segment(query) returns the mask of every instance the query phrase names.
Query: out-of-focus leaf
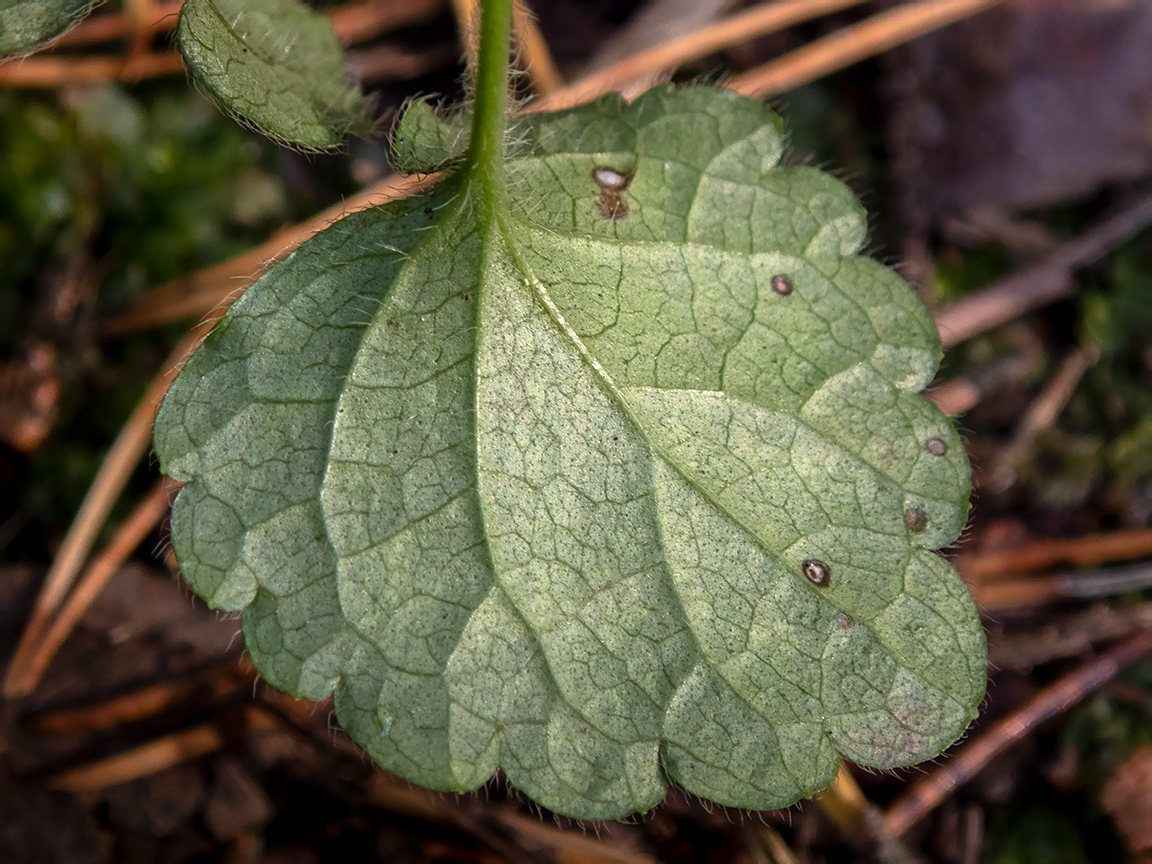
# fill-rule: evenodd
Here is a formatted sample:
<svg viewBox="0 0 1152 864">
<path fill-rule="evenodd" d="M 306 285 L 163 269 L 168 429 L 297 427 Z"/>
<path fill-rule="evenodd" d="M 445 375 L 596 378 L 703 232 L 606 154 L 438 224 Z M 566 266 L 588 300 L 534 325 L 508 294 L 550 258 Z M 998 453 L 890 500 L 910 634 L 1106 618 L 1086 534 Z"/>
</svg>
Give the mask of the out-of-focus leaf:
<svg viewBox="0 0 1152 864">
<path fill-rule="evenodd" d="M 0 59 L 26 54 L 57 38 L 81 20 L 101 0 L 0 0 Z"/>
<path fill-rule="evenodd" d="M 361 90 L 346 79 L 340 47 L 328 19 L 295 0 L 187 0 L 182 10 L 178 30 L 181 51 L 191 73 L 226 110 L 270 136 L 303 148 L 321 150 L 339 146 L 347 134 L 367 134 L 373 125 L 365 113 Z"/>
</svg>

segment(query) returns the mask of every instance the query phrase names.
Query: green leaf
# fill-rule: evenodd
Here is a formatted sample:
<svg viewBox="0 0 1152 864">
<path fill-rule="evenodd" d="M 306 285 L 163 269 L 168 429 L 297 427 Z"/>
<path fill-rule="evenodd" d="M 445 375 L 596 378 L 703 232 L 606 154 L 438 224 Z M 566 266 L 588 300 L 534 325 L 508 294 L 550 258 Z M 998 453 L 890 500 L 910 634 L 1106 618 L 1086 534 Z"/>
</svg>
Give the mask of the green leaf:
<svg viewBox="0 0 1152 864">
<path fill-rule="evenodd" d="M 418 100 L 408 105 L 401 116 L 392 139 L 392 162 L 397 170 L 406 174 L 431 173 L 442 169 L 463 159 L 469 144 L 469 118 L 462 114 L 454 114 L 444 118 L 439 117 L 428 101 Z"/>
<path fill-rule="evenodd" d="M 99 0 L 0 0 L 0 58 L 27 54 L 59 37 L 84 17 L 98 4 Z"/>
<path fill-rule="evenodd" d="M 935 550 L 956 538 L 967 517 L 970 469 L 951 423 L 919 395 L 938 365 L 939 341 L 929 314 L 895 273 L 856 253 L 865 238 L 865 216 L 846 186 L 815 169 L 778 165 L 783 143 L 778 117 L 759 103 L 716 88 L 661 88 L 627 104 L 616 98 L 523 121 L 505 171 L 506 202 L 490 197 L 490 167 L 471 163 L 430 194 L 351 216 L 308 241 L 239 299 L 177 379 L 157 418 L 156 444 L 164 471 L 187 483 L 173 507 L 172 535 L 187 578 L 213 606 L 243 610 L 246 644 L 272 684 L 314 700 L 333 692 L 342 725 L 385 768 L 433 789 L 474 790 L 501 766 L 511 783 L 545 806 L 581 818 L 613 818 L 654 806 L 672 781 L 725 805 L 780 808 L 825 786 L 836 773 L 839 753 L 868 766 L 893 767 L 936 756 L 966 729 L 985 691 L 984 634 L 963 582 Z"/>
<path fill-rule="evenodd" d="M 224 109 L 272 137 L 308 149 L 323 150 L 340 146 L 345 135 L 370 133 L 373 121 L 365 115 L 361 91 L 346 80 L 340 46 L 327 18 L 294 0 L 186 0 L 179 20 L 178 37 L 185 63 L 196 79 Z"/>
</svg>

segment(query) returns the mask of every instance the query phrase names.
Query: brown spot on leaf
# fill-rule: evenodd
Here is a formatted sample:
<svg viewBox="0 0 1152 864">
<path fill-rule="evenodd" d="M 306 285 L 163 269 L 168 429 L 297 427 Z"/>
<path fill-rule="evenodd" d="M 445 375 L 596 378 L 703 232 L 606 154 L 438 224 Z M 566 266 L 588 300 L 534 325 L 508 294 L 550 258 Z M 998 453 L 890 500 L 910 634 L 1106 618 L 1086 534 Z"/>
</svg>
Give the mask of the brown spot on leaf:
<svg viewBox="0 0 1152 864">
<path fill-rule="evenodd" d="M 618 171 L 608 166 L 597 166 L 592 171 L 592 178 L 599 188 L 600 192 L 597 202 L 597 207 L 601 216 L 606 219 L 620 220 L 626 218 L 629 214 L 628 204 L 623 194 L 631 182 L 633 174 Z"/>
<path fill-rule="evenodd" d="M 778 274 L 771 277 L 770 284 L 774 292 L 782 296 L 787 296 L 792 294 L 794 290 L 794 283 L 790 276 L 783 274 Z"/>
<path fill-rule="evenodd" d="M 805 576 L 814 584 L 822 587 L 828 585 L 830 577 L 830 567 L 825 563 L 815 559 L 809 559 L 802 562 L 802 570 Z"/>
<path fill-rule="evenodd" d="M 912 507 L 905 510 L 904 519 L 907 528 L 911 531 L 917 533 L 924 531 L 928 523 L 928 518 L 926 513 L 923 509 L 916 507 Z"/>
</svg>

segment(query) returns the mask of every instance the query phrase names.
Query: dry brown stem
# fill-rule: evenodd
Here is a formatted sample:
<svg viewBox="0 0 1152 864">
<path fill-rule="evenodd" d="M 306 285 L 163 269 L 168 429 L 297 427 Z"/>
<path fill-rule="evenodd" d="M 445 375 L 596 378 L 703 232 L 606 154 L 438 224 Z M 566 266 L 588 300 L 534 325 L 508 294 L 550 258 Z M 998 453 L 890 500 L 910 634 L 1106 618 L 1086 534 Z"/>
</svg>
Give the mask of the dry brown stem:
<svg viewBox="0 0 1152 864">
<path fill-rule="evenodd" d="M 845 764 L 841 762 L 836 778 L 829 787 L 813 796 L 813 800 L 821 810 L 840 830 L 844 835 L 856 844 L 866 843 L 870 839 L 867 812 L 873 806 L 866 798 Z"/>
<path fill-rule="evenodd" d="M 534 91 L 541 96 L 548 96 L 564 88 L 564 80 L 557 67 L 547 44 L 537 26 L 536 21 L 524 2 L 515 2 L 513 25 L 521 53 L 521 63 L 529 75 Z"/>
<path fill-rule="evenodd" d="M 1093 571 L 1079 571 L 1032 578 L 1000 581 L 970 581 L 969 587 L 977 605 L 984 613 L 1033 607 L 1063 599 L 1082 599 L 1107 596 L 1152 588 L 1152 565 L 1136 565 L 1128 568 L 1112 568 Z"/>
<path fill-rule="evenodd" d="M 34 645 L 42 640 L 52 624 L 112 507 L 150 444 L 153 418 L 161 400 L 183 361 L 201 342 L 216 319 L 212 318 L 196 327 L 177 345 L 161 370 L 154 378 L 106 456 L 74 519 L 46 576 L 17 649 L 17 656 L 30 656 Z M 29 678 L 17 663 L 9 667 L 3 686 L 3 695 L 10 699 L 26 695 Z"/>
<path fill-rule="evenodd" d="M 1152 630 L 1152 603 L 1145 603 L 1129 608 L 1105 602 L 1099 602 L 1084 610 L 1049 619 L 1040 627 L 997 636 L 989 639 L 989 664 L 991 668 L 1028 673 L 1036 666 L 1059 659 L 1082 656 L 1097 643 L 1127 638 L 1142 630 Z"/>
<path fill-rule="evenodd" d="M 1129 208 L 1100 224 L 1079 237 L 1064 244 L 1051 256 L 1039 264 L 1003 280 L 978 293 L 945 307 L 936 313 L 935 318 L 941 336 L 943 347 L 947 348 L 1034 309 L 1070 295 L 1076 290 L 1070 271 L 1096 261 L 1110 250 L 1143 230 L 1152 220 L 1152 194 L 1142 198 Z"/>
<path fill-rule="evenodd" d="M 1003 492 L 1015 483 L 1017 467 L 1021 461 L 1033 448 L 1037 436 L 1055 422 L 1072 396 L 1083 375 L 1099 358 L 1099 350 L 1093 346 L 1076 349 L 1063 359 L 1053 377 L 1028 407 L 1017 426 L 1010 441 L 999 453 L 989 479 L 990 487 L 997 492 Z"/>
<path fill-rule="evenodd" d="M 446 0 L 366 0 L 366 2 L 352 3 L 331 9 L 327 13 L 340 42 L 346 46 L 364 42 L 437 13 L 448 4 Z"/>
<path fill-rule="evenodd" d="M 1003 0 L 914 0 L 877 14 L 862 22 L 842 29 L 738 76 L 727 85 L 741 94 L 762 98 L 786 92 L 815 79 L 891 49 L 935 30 L 972 16 L 999 4 Z"/>
<path fill-rule="evenodd" d="M 144 54 L 131 61 L 126 57 L 71 57 L 55 54 L 36 55 L 23 59 L 0 64 L 0 86 L 23 88 L 50 89 L 66 85 L 86 85 L 111 80 L 134 81 L 183 73 L 184 68 L 182 58 L 174 52 Z"/>
<path fill-rule="evenodd" d="M 238 663 L 233 659 L 198 674 L 187 675 L 143 687 L 94 704 L 31 715 L 24 720 L 28 728 L 39 734 L 67 734 L 108 729 L 122 724 L 141 720 L 195 699 L 200 704 L 207 700 L 245 689 L 250 691 L 255 674 L 249 662 Z"/>
<path fill-rule="evenodd" d="M 509 808 L 495 808 L 491 815 L 505 827 L 529 840 L 525 846 L 541 846 L 549 850 L 551 856 L 558 862 L 601 864 L 660 864 L 653 857 L 615 844 L 603 843 L 595 838 L 573 831 L 567 831 L 533 817 L 526 816 Z"/>
<path fill-rule="evenodd" d="M 127 12 L 109 12 L 90 15 L 66 33 L 53 44 L 54 48 L 84 47 L 123 38 L 132 33 L 134 27 L 140 28 L 153 35 L 174 29 L 183 2 L 148 3 L 147 16 L 137 15 L 134 20 Z"/>
<path fill-rule="evenodd" d="M 10 663 L 7 674 L 6 688 L 17 694 L 29 693 L 36 687 L 51 661 L 92 603 L 120 566 L 168 512 L 170 499 L 180 485 L 169 478 L 162 478 L 136 507 L 120 527 L 111 542 L 92 562 L 77 581 L 75 588 L 68 596 L 44 633 L 34 641 L 22 640 Z"/>
<path fill-rule="evenodd" d="M 151 741 L 145 744 L 100 760 L 63 772 L 49 781 L 50 788 L 73 791 L 105 788 L 147 776 L 221 748 L 224 743 L 223 737 L 213 725 L 204 724 Z"/>
<path fill-rule="evenodd" d="M 1143 528 L 1102 533 L 1072 538 L 1047 538 L 1000 552 L 967 554 L 956 563 L 967 579 L 979 580 L 1004 574 L 1037 570 L 1063 564 L 1085 566 L 1152 555 L 1152 529 Z"/>
<path fill-rule="evenodd" d="M 92 15 L 54 43 L 53 49 L 94 45 L 115 39 L 128 39 L 129 45 L 123 57 L 78 56 L 52 51 L 0 64 L 0 86 L 27 88 L 53 88 L 66 85 L 84 85 L 110 80 L 129 82 L 184 73 L 182 58 L 175 52 L 150 52 L 148 47 L 155 36 L 175 28 L 182 3 L 156 3 L 152 0 L 128 0 L 124 12 Z M 447 0 L 367 0 L 333 9 L 329 14 L 338 38 L 344 45 L 355 44 L 429 15 L 445 5 Z"/>
<path fill-rule="evenodd" d="M 649 81 L 688 62 L 702 58 L 721 50 L 817 17 L 865 2 L 865 0 L 779 0 L 779 2 L 763 3 L 687 35 L 653 47 L 597 72 L 585 76 L 548 98 L 539 100 L 530 106 L 530 110 L 553 110 L 574 106 L 635 83 Z"/>
</svg>

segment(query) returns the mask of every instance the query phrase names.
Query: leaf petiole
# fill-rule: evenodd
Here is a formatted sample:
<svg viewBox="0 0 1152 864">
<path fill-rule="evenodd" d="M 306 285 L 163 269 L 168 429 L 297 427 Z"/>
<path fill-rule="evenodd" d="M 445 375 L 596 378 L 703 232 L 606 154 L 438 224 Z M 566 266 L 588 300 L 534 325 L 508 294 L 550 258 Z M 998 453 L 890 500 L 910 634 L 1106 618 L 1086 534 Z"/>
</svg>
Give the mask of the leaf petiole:
<svg viewBox="0 0 1152 864">
<path fill-rule="evenodd" d="M 475 73 L 475 106 L 470 149 L 468 155 L 468 169 L 475 180 L 483 200 L 482 211 L 491 214 L 493 206 L 503 209 L 507 207 L 503 181 L 503 142 L 506 118 L 513 0 L 484 0 L 481 7 L 479 48 Z"/>
</svg>

